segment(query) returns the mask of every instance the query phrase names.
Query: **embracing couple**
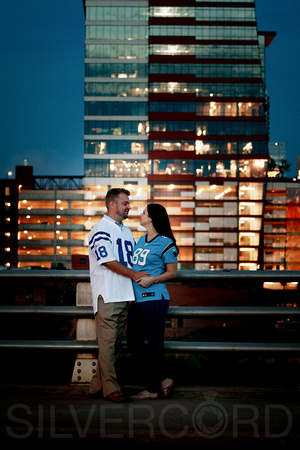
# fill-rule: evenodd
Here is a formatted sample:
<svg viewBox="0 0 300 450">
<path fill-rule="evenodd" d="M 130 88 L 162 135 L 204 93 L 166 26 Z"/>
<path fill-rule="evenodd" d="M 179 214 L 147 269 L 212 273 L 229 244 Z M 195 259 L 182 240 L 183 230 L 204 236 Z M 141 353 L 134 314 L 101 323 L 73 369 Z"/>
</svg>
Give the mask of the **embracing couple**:
<svg viewBox="0 0 300 450">
<path fill-rule="evenodd" d="M 147 388 L 130 398 L 135 399 L 155 399 L 160 396 L 167 397 L 174 384 L 173 380 L 164 374 L 164 335 L 166 318 L 170 299 L 165 283 L 176 276 L 178 251 L 166 210 L 162 205 L 153 203 L 145 207 L 140 217 L 140 223 L 148 232 L 135 243 L 131 230 L 121 222 L 128 217 L 130 209 L 129 191 L 122 188 L 113 188 L 108 191 L 105 199 L 107 214 L 94 226 L 89 235 L 89 252 L 90 276 L 99 350 L 98 362 L 96 372 L 91 381 L 89 391 L 92 396 L 102 392 L 105 399 L 115 402 L 122 402 L 128 400 L 121 391 L 117 378 L 115 365 L 126 324 L 127 324 L 127 340 L 129 349 L 139 363 L 139 367 L 147 370 Z M 148 353 L 145 353 L 145 339 L 148 339 Z"/>
</svg>

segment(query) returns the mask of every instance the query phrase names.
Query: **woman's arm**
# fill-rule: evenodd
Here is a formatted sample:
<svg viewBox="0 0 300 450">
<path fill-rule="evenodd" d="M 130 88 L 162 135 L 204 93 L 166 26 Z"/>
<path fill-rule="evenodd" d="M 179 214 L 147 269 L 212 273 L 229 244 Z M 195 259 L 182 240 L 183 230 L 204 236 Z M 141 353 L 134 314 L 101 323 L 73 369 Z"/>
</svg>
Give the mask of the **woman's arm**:
<svg viewBox="0 0 300 450">
<path fill-rule="evenodd" d="M 137 283 L 141 286 L 146 288 L 154 284 L 159 283 L 165 282 L 171 279 L 176 277 L 177 273 L 177 263 L 169 263 L 167 264 L 166 265 L 166 271 L 160 275 L 153 277 L 150 276 L 146 277 L 141 277 L 140 281 Z"/>
</svg>

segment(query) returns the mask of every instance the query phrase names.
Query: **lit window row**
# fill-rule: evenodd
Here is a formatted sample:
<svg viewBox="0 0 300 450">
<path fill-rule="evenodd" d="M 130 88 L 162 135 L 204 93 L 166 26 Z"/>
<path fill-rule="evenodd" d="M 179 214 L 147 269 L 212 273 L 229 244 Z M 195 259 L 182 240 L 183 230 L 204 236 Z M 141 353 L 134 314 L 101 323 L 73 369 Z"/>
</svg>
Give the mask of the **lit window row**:
<svg viewBox="0 0 300 450">
<path fill-rule="evenodd" d="M 31 210 L 40 209 L 55 209 L 63 211 L 64 210 L 68 208 L 68 201 L 56 200 L 56 202 L 54 201 L 48 201 L 38 200 L 40 201 L 33 200 L 29 200 L 23 199 L 23 200 L 19 202 L 19 209 L 25 209 L 29 212 L 29 216 Z"/>
<path fill-rule="evenodd" d="M 125 79 L 144 78 L 148 76 L 148 64 L 131 61 L 129 64 L 120 62 L 109 62 L 101 63 L 103 62 L 91 63 L 87 62 L 85 65 L 85 76 L 94 78 L 97 77 L 104 77 L 116 79 Z"/>
<path fill-rule="evenodd" d="M 178 131 L 189 132 L 195 132 L 199 136 L 224 135 L 233 135 L 237 136 L 242 135 L 266 135 L 266 126 L 265 122 L 235 121 L 203 121 L 199 122 L 191 121 L 153 121 L 150 122 L 150 131 L 159 132 L 174 132 Z"/>
<path fill-rule="evenodd" d="M 120 102 L 116 101 L 111 102 L 103 101 L 85 101 L 85 115 L 88 116 L 141 116 L 147 116 L 148 112 L 148 103 L 145 101 L 134 102 L 128 101 L 124 101 Z"/>
<path fill-rule="evenodd" d="M 252 26 L 247 27 L 245 26 L 230 26 L 218 25 L 220 26 L 212 25 L 191 26 L 189 25 L 185 26 L 167 25 L 152 25 L 150 28 L 150 35 L 157 36 L 195 36 L 198 40 L 202 39 L 207 40 L 211 39 L 216 40 L 257 40 L 257 32 L 256 27 Z"/>
<path fill-rule="evenodd" d="M 165 175 L 186 174 L 191 174 L 203 177 L 227 177 L 234 178 L 241 177 L 239 178 L 248 177 L 259 177 L 266 176 L 267 160 L 242 160 L 238 161 L 234 160 L 219 161 L 201 160 L 154 160 L 151 162 L 152 166 L 152 173 L 155 174 Z"/>
<path fill-rule="evenodd" d="M 255 11 L 253 7 L 246 8 L 246 7 L 239 8 L 233 7 L 202 7 L 199 5 L 194 6 L 196 7 L 190 6 L 185 7 L 183 6 L 174 7 L 172 6 L 156 6 L 150 7 L 150 17 L 195 17 L 199 20 L 230 20 L 237 21 L 235 20 L 246 21 L 255 21 Z"/>
<path fill-rule="evenodd" d="M 173 102 L 151 102 L 149 106 L 149 112 L 193 112 L 197 115 L 202 116 L 220 117 L 224 116 L 233 117 L 239 117 L 248 116 L 246 117 L 265 116 L 264 103 L 242 102 L 219 102 L 215 101 L 207 102 Z M 169 83 L 169 91 L 172 92 L 172 89 L 175 88 L 176 83 Z"/>
<path fill-rule="evenodd" d="M 118 26 L 114 25 L 86 25 L 86 39 L 90 40 L 94 39 L 115 40 L 143 40 L 148 38 L 148 27 L 143 25 L 128 25 Z"/>
<path fill-rule="evenodd" d="M 115 177 L 146 177 L 150 170 L 150 165 L 148 161 L 115 160 L 111 159 L 112 160 L 85 160 L 84 171 L 86 177 Z"/>
<path fill-rule="evenodd" d="M 197 155 L 212 154 L 260 154 L 264 155 L 268 154 L 268 146 L 266 142 L 262 141 L 247 142 L 209 141 L 198 140 L 194 141 L 149 141 L 150 150 L 167 151 L 194 151 Z"/>
<path fill-rule="evenodd" d="M 120 135 L 147 135 L 149 128 L 149 123 L 145 121 L 142 122 L 138 121 L 114 121 L 110 120 L 106 121 L 91 121 L 85 120 L 85 135 Z"/>
<path fill-rule="evenodd" d="M 133 60 L 138 59 L 145 59 L 148 55 L 148 46 L 143 44 L 137 44 L 129 43 L 132 41 L 127 41 L 127 44 L 87 44 L 85 52 L 86 58 L 110 58 L 129 59 Z"/>
<path fill-rule="evenodd" d="M 21 261 L 27 260 L 23 258 L 28 255 L 35 256 L 52 256 L 54 255 L 54 247 L 37 247 L 21 246 L 23 247 L 19 247 L 18 253 L 21 257 Z M 72 252 L 68 253 L 68 247 L 64 247 L 60 245 L 59 245 L 55 247 L 57 248 L 55 253 L 58 255 L 69 255 L 86 254 L 88 253 L 87 248 L 88 247 L 71 247 L 71 251 Z M 31 262 L 30 265 L 32 265 Z M 52 262 L 52 257 L 51 260 Z"/>
<path fill-rule="evenodd" d="M 262 85 L 253 83 L 201 83 L 171 82 L 167 83 L 163 82 L 159 83 L 150 83 L 149 92 L 153 93 L 193 93 L 197 97 L 264 97 L 262 89 Z M 180 69 L 184 73 L 190 73 L 186 70 L 188 65 L 183 64 Z M 176 64 L 171 66 L 175 69 Z M 160 66 L 156 64 L 155 66 Z"/>
<path fill-rule="evenodd" d="M 119 140 L 110 140 L 102 141 L 92 140 L 88 140 L 88 137 L 86 135 L 85 148 L 85 154 L 98 154 L 96 155 L 109 154 L 143 154 L 147 153 L 148 145 L 148 141 L 141 141 Z"/>
<path fill-rule="evenodd" d="M 147 83 L 142 83 L 134 82 L 136 83 L 110 82 L 102 82 L 101 83 L 91 82 L 87 82 L 85 86 L 85 96 L 101 96 L 134 97 L 146 97 L 148 94 L 148 87 Z"/>
<path fill-rule="evenodd" d="M 254 78 L 261 77 L 261 66 L 258 64 L 222 64 L 224 63 L 216 64 L 177 64 L 161 62 L 160 64 L 156 63 L 152 63 L 150 66 L 150 73 L 163 74 L 194 74 L 198 78 Z M 182 47 L 173 45 L 173 46 L 162 45 L 161 48 L 157 47 L 158 52 L 157 54 L 174 56 L 180 54 L 189 54 L 185 52 L 185 46 Z"/>
<path fill-rule="evenodd" d="M 120 5 L 116 6 L 88 6 L 86 9 L 86 20 L 109 21 L 138 21 L 144 21 L 148 19 L 148 8 L 143 6 L 127 6 Z"/>
</svg>

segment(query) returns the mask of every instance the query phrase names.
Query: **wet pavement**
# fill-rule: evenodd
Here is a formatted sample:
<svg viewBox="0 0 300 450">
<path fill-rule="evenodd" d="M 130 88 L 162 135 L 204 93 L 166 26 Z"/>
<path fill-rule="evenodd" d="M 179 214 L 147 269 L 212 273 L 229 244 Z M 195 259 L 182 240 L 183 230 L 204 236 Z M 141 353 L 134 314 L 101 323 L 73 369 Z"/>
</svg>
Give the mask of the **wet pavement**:
<svg viewBox="0 0 300 450">
<path fill-rule="evenodd" d="M 98 441 L 102 449 L 127 443 L 132 447 L 142 444 L 149 448 L 154 444 L 156 449 L 170 445 L 191 447 L 232 448 L 252 449 L 258 445 L 263 445 L 265 449 L 298 448 L 300 443 L 300 389 L 294 388 L 225 387 L 193 386 L 176 386 L 170 398 L 166 399 L 135 401 L 119 404 L 114 404 L 103 399 L 89 398 L 87 386 L 36 386 L 4 385 L 0 387 L 1 403 L 1 442 L 14 443 L 61 441 L 78 444 Z M 136 393 L 139 388 L 126 385 L 125 392 L 131 394 Z"/>
</svg>

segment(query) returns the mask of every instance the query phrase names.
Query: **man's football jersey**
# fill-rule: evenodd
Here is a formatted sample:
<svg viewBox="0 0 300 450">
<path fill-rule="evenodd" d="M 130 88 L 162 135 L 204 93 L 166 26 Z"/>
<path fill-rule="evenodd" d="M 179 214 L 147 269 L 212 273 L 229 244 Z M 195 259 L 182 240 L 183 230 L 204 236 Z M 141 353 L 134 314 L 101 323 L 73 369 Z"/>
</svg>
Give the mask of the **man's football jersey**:
<svg viewBox="0 0 300 450">
<path fill-rule="evenodd" d="M 135 242 L 131 230 L 123 224 L 119 224 L 105 214 L 102 219 L 94 226 L 88 236 L 89 250 L 90 275 L 92 292 L 94 313 L 96 314 L 98 305 L 98 296 L 102 295 L 105 303 L 125 301 L 134 301 L 134 293 L 131 279 L 115 273 L 105 267 L 103 264 L 112 261 L 116 260 L 128 267 L 132 268 L 132 253 Z"/>
<path fill-rule="evenodd" d="M 147 235 L 145 235 L 140 238 L 133 251 L 133 270 L 138 271 L 143 271 L 147 272 L 152 276 L 158 276 L 166 271 L 166 263 L 178 263 L 177 255 L 178 253 L 175 244 L 172 239 L 159 235 L 147 243 L 146 239 Z M 153 300 L 170 299 L 165 283 L 156 283 L 147 288 L 138 285 L 138 283 L 133 281 L 136 302 L 141 302 Z"/>
</svg>

